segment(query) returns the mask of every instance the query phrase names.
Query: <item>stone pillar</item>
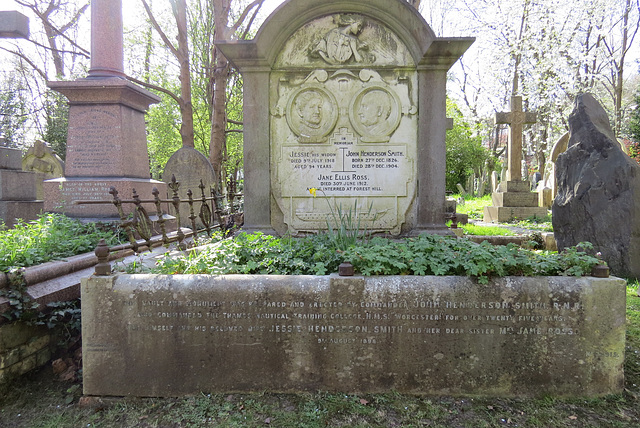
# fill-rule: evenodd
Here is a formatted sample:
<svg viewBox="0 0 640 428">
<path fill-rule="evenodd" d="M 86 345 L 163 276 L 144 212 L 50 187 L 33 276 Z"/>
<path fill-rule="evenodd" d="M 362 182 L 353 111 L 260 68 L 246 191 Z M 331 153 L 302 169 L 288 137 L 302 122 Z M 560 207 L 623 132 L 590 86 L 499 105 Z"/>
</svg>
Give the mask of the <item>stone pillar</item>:
<svg viewBox="0 0 640 428">
<path fill-rule="evenodd" d="M 61 212 L 73 217 L 86 218 L 117 218 L 117 211 L 113 205 L 78 205 L 76 201 L 110 200 L 109 189 L 112 185 L 118 190 L 121 200 L 130 199 L 134 188 L 142 199 L 152 199 L 152 189 L 156 186 L 162 195 L 166 195 L 166 184 L 155 180 L 151 180 L 147 147 L 144 115 L 151 104 L 159 102 L 160 98 L 126 80 L 123 68 L 122 33 L 122 13 L 121 0 L 92 0 L 92 61 L 88 78 L 74 81 L 54 81 L 48 83 L 49 87 L 67 97 L 70 105 L 65 177 L 44 181 L 45 211 Z M 155 213 L 155 207 L 149 205 L 146 210 Z"/>
<path fill-rule="evenodd" d="M 122 0 L 91 0 L 91 66 L 89 72 L 89 77 L 124 77 L 123 56 L 123 35 Z"/>
<path fill-rule="evenodd" d="M 448 230 L 444 224 L 446 175 L 446 164 L 441 160 L 446 159 L 446 147 L 445 143 L 447 118 L 446 117 L 446 69 L 430 68 L 418 70 L 419 76 L 419 107 L 417 161 L 417 190 L 416 225 L 411 234 L 416 235 L 423 232 L 438 233 L 447 233 Z M 429 168 L 421 167 L 429 164 Z"/>
<path fill-rule="evenodd" d="M 270 134 L 269 93 L 268 89 L 270 68 L 266 67 L 247 68 L 243 70 L 243 115 L 245 123 L 249 123 L 253 125 L 244 127 L 244 200 L 252 202 L 244 204 L 244 221 L 243 230 L 248 232 L 259 231 L 266 233 L 275 234 L 271 222 L 271 208 L 270 146 L 269 144 Z"/>
</svg>

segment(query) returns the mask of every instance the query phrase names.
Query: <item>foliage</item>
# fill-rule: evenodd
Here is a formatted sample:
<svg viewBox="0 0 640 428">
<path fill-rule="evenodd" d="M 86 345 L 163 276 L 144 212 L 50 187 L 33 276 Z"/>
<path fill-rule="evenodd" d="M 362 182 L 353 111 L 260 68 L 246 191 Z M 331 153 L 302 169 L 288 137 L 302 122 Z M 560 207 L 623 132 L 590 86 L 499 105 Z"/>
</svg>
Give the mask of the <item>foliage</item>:
<svg viewBox="0 0 640 428">
<path fill-rule="evenodd" d="M 630 136 L 633 141 L 629 148 L 629 152 L 630 156 L 640 163 L 640 87 L 635 96 L 635 107 L 632 111 L 629 124 L 629 132 Z"/>
<path fill-rule="evenodd" d="M 0 82 L 0 134 L 5 140 L 5 144 L 11 146 L 19 146 L 24 144 L 25 127 L 28 117 L 29 104 L 27 100 L 28 96 L 28 90 L 23 79 L 15 72 L 6 73 L 2 82 Z"/>
<path fill-rule="evenodd" d="M 355 199 L 353 208 L 346 210 L 340 204 L 336 204 L 335 199 L 333 206 L 329 201 L 329 199 L 322 189 L 310 188 L 309 192 L 315 198 L 318 192 L 323 193 L 323 198 L 329 207 L 330 215 L 326 222 L 327 228 L 327 235 L 336 250 L 344 251 L 349 247 L 356 244 L 359 240 L 363 240 L 369 237 L 366 226 L 362 229 L 362 218 L 358 211 L 358 201 Z M 373 204 L 371 203 L 366 214 L 362 213 L 366 216 L 370 216 Z"/>
<path fill-rule="evenodd" d="M 117 243 L 118 237 L 111 232 L 100 230 L 98 225 L 94 223 L 88 223 L 84 224 L 77 220 L 72 219 L 63 215 L 50 213 L 41 215 L 37 220 L 29 222 L 19 221 L 12 229 L 0 228 L 0 270 L 6 272 L 15 267 L 28 267 L 49 261 L 87 252 L 94 250 L 99 240 L 103 238 L 111 245 Z"/>
<path fill-rule="evenodd" d="M 480 176 L 485 163 L 489 158 L 489 153 L 487 149 L 482 146 L 481 136 L 477 134 L 473 128 L 465 121 L 462 114 L 453 101 L 447 98 L 447 116 L 453 118 L 454 124 L 454 128 L 446 132 L 446 190 L 457 192 L 456 184 L 460 183 L 464 186 L 468 178 L 473 174 Z"/>
<path fill-rule="evenodd" d="M 480 283 L 486 283 L 490 277 L 513 275 L 536 276 L 571 275 L 577 276 L 589 274 L 599 260 L 583 252 L 593 247 L 588 243 L 582 243 L 579 248 L 569 248 L 561 253 L 541 252 L 525 250 L 512 244 L 505 246 L 493 246 L 487 243 L 475 244 L 467 240 L 430 235 L 423 235 L 398 241 L 377 237 L 365 242 L 359 242 L 342 251 L 333 248 L 333 244 L 326 234 L 302 238 L 278 238 L 258 233 L 250 234 L 242 233 L 235 238 L 219 241 L 198 252 L 191 252 L 188 257 L 168 256 L 161 260 L 154 272 L 168 274 L 270 274 L 297 275 L 310 274 L 321 275 L 337 271 L 338 264 L 344 261 L 350 261 L 358 272 L 365 276 L 376 275 L 463 275 L 477 277 Z"/>
<path fill-rule="evenodd" d="M 287 237 L 283 238 L 278 238 L 260 233 L 249 234 L 241 232 L 237 237 L 216 242 L 198 251 L 189 253 L 186 257 L 178 257 L 170 255 L 160 260 L 157 268 L 152 272 L 174 274 L 178 273 L 191 274 L 203 273 L 214 274 L 266 274 L 299 275 L 311 274 L 322 275 L 336 271 L 342 259 L 326 235 L 320 235 L 299 239 Z"/>
<path fill-rule="evenodd" d="M 41 136 L 42 140 L 47 143 L 56 154 L 64 161 L 66 157 L 66 150 L 68 122 L 69 107 L 65 97 L 60 94 L 50 90 L 46 92 L 45 103 L 45 108 L 46 112 L 45 119 L 45 129 Z"/>
</svg>

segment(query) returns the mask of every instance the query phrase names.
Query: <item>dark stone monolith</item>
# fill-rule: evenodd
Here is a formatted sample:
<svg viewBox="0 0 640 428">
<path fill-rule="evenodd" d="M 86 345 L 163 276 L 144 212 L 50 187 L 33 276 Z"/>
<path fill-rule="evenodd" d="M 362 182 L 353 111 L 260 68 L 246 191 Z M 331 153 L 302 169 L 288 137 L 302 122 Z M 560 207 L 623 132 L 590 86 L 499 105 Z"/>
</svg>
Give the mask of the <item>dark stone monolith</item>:
<svg viewBox="0 0 640 428">
<path fill-rule="evenodd" d="M 558 157 L 557 166 L 558 193 L 552 207 L 554 231 L 559 250 L 586 241 L 594 244 L 594 252 L 600 252 L 615 275 L 640 277 L 640 166 L 622 151 L 610 126 L 607 114 L 594 97 L 590 93 L 577 96 L 575 107 L 569 118 L 570 134 L 567 151 Z"/>
</svg>

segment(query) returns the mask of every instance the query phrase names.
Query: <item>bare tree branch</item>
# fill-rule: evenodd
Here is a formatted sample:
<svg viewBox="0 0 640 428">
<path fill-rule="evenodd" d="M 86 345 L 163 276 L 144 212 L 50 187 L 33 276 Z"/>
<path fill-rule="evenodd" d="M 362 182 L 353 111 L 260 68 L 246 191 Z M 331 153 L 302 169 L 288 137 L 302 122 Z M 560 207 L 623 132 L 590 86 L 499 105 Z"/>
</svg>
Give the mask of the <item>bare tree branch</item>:
<svg viewBox="0 0 640 428">
<path fill-rule="evenodd" d="M 250 11 L 250 10 L 256 6 L 258 7 L 258 11 L 262 5 L 264 1 L 265 0 L 255 0 L 251 3 L 245 8 L 240 16 L 234 25 L 230 28 L 231 32 L 231 33 L 235 33 L 246 17 Z"/>
<path fill-rule="evenodd" d="M 154 28 L 158 33 L 165 44 L 177 58 L 179 56 L 178 49 L 173 45 L 156 20 L 146 0 L 141 0 L 147 14 Z"/>
<path fill-rule="evenodd" d="M 25 55 L 23 53 L 11 50 L 0 46 L 0 49 L 15 55 L 19 57 L 26 62 L 45 80 L 47 80 L 47 78 L 46 73 L 36 66 L 36 64 Z"/>
<path fill-rule="evenodd" d="M 181 101 L 179 97 L 174 93 L 166 89 L 156 85 L 140 80 L 131 76 L 126 76 L 127 79 L 134 83 L 138 84 L 147 88 L 155 90 L 163 93 L 168 95 L 173 98 L 179 105 Z"/>
</svg>

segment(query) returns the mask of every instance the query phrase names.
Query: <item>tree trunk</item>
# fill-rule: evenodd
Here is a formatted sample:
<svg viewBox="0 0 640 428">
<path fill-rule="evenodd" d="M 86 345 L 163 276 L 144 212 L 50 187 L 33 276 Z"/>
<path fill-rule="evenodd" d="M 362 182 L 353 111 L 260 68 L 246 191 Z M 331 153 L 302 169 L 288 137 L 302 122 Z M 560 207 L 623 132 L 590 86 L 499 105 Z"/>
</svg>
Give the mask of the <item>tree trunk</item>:
<svg viewBox="0 0 640 428">
<path fill-rule="evenodd" d="M 187 147 L 194 148 L 194 136 L 193 109 L 191 97 L 191 83 L 189 53 L 187 34 L 187 25 L 186 0 L 173 0 L 171 3 L 177 26 L 178 34 L 177 38 L 178 42 L 177 52 L 177 56 L 180 66 L 180 73 L 179 77 L 181 85 L 181 97 L 180 107 L 182 122 L 180 129 L 181 138 L 183 147 Z"/>
<path fill-rule="evenodd" d="M 221 193 L 225 186 L 225 173 L 223 163 L 226 144 L 226 90 L 229 72 L 229 65 L 228 61 L 221 52 L 214 47 L 214 52 L 212 56 L 213 62 L 213 91 L 211 124 L 210 161 L 217 176 L 217 186 Z M 215 31 L 214 29 L 215 40 L 228 40 L 228 23 L 230 7 L 230 0 L 213 0 Z"/>
</svg>

